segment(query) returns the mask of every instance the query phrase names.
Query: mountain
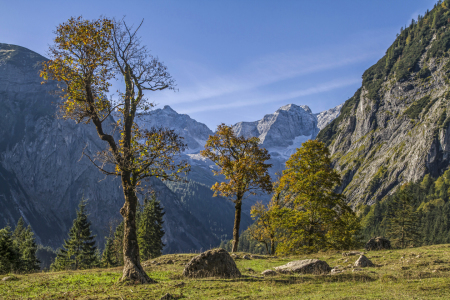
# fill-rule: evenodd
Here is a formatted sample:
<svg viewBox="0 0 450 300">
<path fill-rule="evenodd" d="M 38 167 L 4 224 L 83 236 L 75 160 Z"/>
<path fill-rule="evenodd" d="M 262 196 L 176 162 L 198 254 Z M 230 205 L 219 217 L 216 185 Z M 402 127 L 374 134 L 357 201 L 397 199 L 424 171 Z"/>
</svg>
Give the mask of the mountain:
<svg viewBox="0 0 450 300">
<path fill-rule="evenodd" d="M 184 138 L 184 142 L 188 147 L 187 153 L 197 152 L 203 148 L 209 136 L 214 133 L 204 124 L 196 121 L 185 114 L 179 114 L 173 110 L 170 106 L 166 105 L 163 109 L 157 109 L 150 112 L 138 116 L 137 122 L 142 128 L 147 129 L 154 127 L 162 127 L 174 129 L 176 133 Z"/>
<path fill-rule="evenodd" d="M 106 177 L 97 170 L 86 157 L 81 156 L 83 150 L 89 154 L 93 154 L 105 148 L 106 144 L 99 139 L 94 127 L 89 124 L 77 124 L 56 118 L 56 103 L 60 100 L 51 94 L 57 87 L 55 81 L 41 85 L 39 74 L 40 64 L 47 59 L 38 54 L 19 46 L 0 43 L 0 123 L 0 228 L 10 224 L 15 225 L 21 216 L 32 228 L 36 235 L 38 242 L 55 248 L 61 245 L 75 217 L 75 210 L 82 197 L 88 198 L 88 209 L 93 230 L 102 247 L 104 237 L 109 231 L 109 224 L 114 223 L 121 219 L 119 210 L 123 204 L 124 198 L 119 178 Z M 166 233 L 164 237 L 165 252 L 183 252 L 196 251 L 220 244 L 219 238 L 195 216 L 189 212 L 178 196 L 159 180 L 153 179 L 151 183 L 152 188 L 157 191 L 158 197 L 165 209 L 164 229 Z M 108 124 L 115 121 L 111 118 L 105 122 L 106 130 L 113 130 Z"/>
<path fill-rule="evenodd" d="M 450 29 L 448 17 L 450 13 L 448 0 L 437 4 L 434 9 L 410 24 L 407 28 L 403 29 L 381 59 L 363 74 L 362 86 L 342 107 L 340 116 L 335 119 L 319 133 L 318 138 L 326 143 L 330 148 L 334 167 L 343 175 L 343 182 L 341 189 L 354 206 L 360 203 L 371 204 L 394 192 L 402 184 L 421 179 L 426 173 L 436 177 L 448 168 L 450 153 L 450 109 L 449 104 L 450 92 Z"/>
<path fill-rule="evenodd" d="M 187 176 L 188 184 L 180 182 L 176 183 L 170 182 L 165 184 L 180 197 L 190 212 L 198 217 L 205 225 L 214 224 L 211 228 L 216 235 L 231 236 L 231 232 L 228 232 L 228 228 L 232 228 L 232 222 L 234 218 L 228 219 L 214 212 L 214 208 L 230 214 L 235 210 L 231 203 L 220 197 L 213 197 L 210 188 L 216 181 L 224 180 L 219 176 L 214 176 L 210 169 L 217 169 L 214 163 L 202 157 L 199 152 L 203 149 L 205 142 L 213 132 L 205 125 L 192 119 L 187 115 L 177 113 L 167 105 L 162 109 L 157 109 L 138 118 L 137 122 L 140 127 L 148 129 L 154 126 L 162 126 L 172 129 L 183 137 L 189 149 L 183 153 L 182 158 L 188 161 L 191 165 L 191 171 Z M 304 141 L 315 137 L 320 130 L 339 115 L 342 105 L 314 115 L 308 106 L 302 105 L 288 104 L 278 109 L 275 113 L 266 115 L 260 120 L 252 122 L 240 122 L 232 126 L 236 134 L 248 137 L 260 137 L 261 145 L 271 153 L 271 158 L 268 162 L 273 165 L 269 172 L 273 178 L 277 178 L 275 173 L 283 170 L 286 161 Z M 243 202 L 243 210 L 242 229 L 251 224 L 250 213 L 251 206 L 258 201 L 267 203 L 270 199 L 271 195 L 262 194 L 257 196 L 251 196 Z M 210 207 L 210 203 L 214 203 L 215 208 Z M 218 224 L 229 224 L 223 226 Z"/>
</svg>

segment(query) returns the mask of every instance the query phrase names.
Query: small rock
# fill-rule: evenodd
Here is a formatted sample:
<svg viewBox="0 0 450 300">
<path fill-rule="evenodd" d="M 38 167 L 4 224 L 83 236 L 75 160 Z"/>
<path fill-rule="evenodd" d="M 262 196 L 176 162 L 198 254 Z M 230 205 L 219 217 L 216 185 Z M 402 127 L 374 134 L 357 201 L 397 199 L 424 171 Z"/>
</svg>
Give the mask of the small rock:
<svg viewBox="0 0 450 300">
<path fill-rule="evenodd" d="M 336 267 L 331 270 L 331 274 L 336 274 L 344 272 Z"/>
<path fill-rule="evenodd" d="M 4 281 L 11 281 L 16 279 L 12 276 L 8 276 L 6 277 L 5 277 L 1 280 Z"/>
<path fill-rule="evenodd" d="M 273 276 L 277 274 L 277 272 L 273 270 L 269 269 L 264 271 L 261 273 L 261 275 L 266 276 Z"/>
<path fill-rule="evenodd" d="M 168 264 L 173 264 L 174 262 L 170 259 L 165 263 Z"/>
<path fill-rule="evenodd" d="M 234 259 L 239 259 L 240 257 L 236 254 L 232 253 L 230 256 Z"/>
<path fill-rule="evenodd" d="M 344 263 L 347 263 L 349 260 L 350 259 L 346 259 L 345 258 Z"/>
<path fill-rule="evenodd" d="M 417 255 L 416 258 L 421 258 L 422 256 L 421 255 Z"/>
<path fill-rule="evenodd" d="M 250 260 L 250 257 L 247 255 L 245 255 L 241 258 L 248 260 Z"/>
<path fill-rule="evenodd" d="M 256 272 L 251 268 L 246 268 L 247 271 L 252 273 Z"/>
<path fill-rule="evenodd" d="M 282 273 L 289 273 L 294 272 L 292 273 L 311 274 L 321 274 L 328 273 L 331 269 L 327 263 L 323 261 L 316 259 L 308 259 L 295 261 L 290 262 L 285 265 L 281 266 L 275 268 L 276 271 Z"/>
<path fill-rule="evenodd" d="M 183 282 L 180 283 L 176 284 L 175 283 L 174 287 L 181 287 L 185 285 L 185 283 Z"/>
<path fill-rule="evenodd" d="M 365 248 L 365 249 L 369 251 L 374 250 L 391 249 L 391 244 L 389 240 L 382 237 L 376 237 L 371 239 L 366 243 Z"/>
<path fill-rule="evenodd" d="M 355 267 L 374 267 L 374 264 L 365 256 L 363 255 L 362 254 L 354 264 Z"/>
<path fill-rule="evenodd" d="M 359 268 L 358 268 L 356 268 L 351 271 L 353 272 L 359 272 L 363 270 Z"/>
<path fill-rule="evenodd" d="M 366 253 L 362 252 L 356 251 L 351 251 L 349 252 L 345 252 L 341 254 L 344 256 L 349 256 L 362 255 Z"/>
<path fill-rule="evenodd" d="M 161 300 L 173 300 L 177 299 L 175 297 L 168 293 L 166 294 L 159 299 Z"/>
</svg>

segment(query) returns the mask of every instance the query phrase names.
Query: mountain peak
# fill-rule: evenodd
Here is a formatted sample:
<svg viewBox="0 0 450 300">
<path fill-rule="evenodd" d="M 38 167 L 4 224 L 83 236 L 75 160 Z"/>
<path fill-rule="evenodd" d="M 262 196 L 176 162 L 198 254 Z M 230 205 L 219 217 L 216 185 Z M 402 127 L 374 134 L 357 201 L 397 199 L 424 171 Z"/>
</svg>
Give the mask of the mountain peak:
<svg viewBox="0 0 450 300">
<path fill-rule="evenodd" d="M 294 111 L 300 111 L 302 110 L 309 114 L 313 113 L 312 112 L 310 108 L 306 105 L 305 105 L 288 104 L 279 108 L 277 111 L 278 112 L 282 110 L 287 111 L 293 110 Z"/>
</svg>

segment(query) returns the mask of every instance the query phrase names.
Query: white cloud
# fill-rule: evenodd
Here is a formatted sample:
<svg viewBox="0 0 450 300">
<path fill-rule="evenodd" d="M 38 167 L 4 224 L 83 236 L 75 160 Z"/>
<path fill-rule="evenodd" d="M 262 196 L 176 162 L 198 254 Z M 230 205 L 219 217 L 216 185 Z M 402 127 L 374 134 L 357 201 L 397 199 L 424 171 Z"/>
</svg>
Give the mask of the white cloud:
<svg viewBox="0 0 450 300">
<path fill-rule="evenodd" d="M 325 92 L 340 88 L 359 83 L 361 82 L 361 78 L 349 78 L 347 79 L 340 79 L 331 81 L 308 88 L 280 94 L 262 95 L 258 94 L 250 97 L 245 97 L 245 100 L 208 105 L 202 105 L 196 106 L 186 109 L 182 109 L 178 112 L 188 114 L 206 111 L 211 111 L 232 108 L 236 108 L 260 104 L 278 102 L 286 101 L 311 95 Z"/>
</svg>

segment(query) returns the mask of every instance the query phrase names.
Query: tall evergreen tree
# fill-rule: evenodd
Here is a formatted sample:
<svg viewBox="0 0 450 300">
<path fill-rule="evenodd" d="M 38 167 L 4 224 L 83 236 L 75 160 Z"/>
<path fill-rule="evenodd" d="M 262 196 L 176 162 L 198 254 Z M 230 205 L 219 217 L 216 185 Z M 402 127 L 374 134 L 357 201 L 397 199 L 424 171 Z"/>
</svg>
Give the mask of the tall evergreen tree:
<svg viewBox="0 0 450 300">
<path fill-rule="evenodd" d="M 109 268 L 114 267 L 119 265 L 119 262 L 117 261 L 117 257 L 115 253 L 114 244 L 114 238 L 110 237 L 106 237 L 106 241 L 104 250 L 102 254 L 102 265 L 105 267 Z"/>
<path fill-rule="evenodd" d="M 420 241 L 419 226 L 419 217 L 412 202 L 412 196 L 409 189 L 408 190 L 405 186 L 394 198 L 389 204 L 387 213 L 388 215 L 387 234 L 395 246 L 402 248 L 404 248 L 409 245 L 418 245 Z"/>
<path fill-rule="evenodd" d="M 123 248 L 124 228 L 124 222 L 122 221 L 116 228 L 114 235 L 113 246 L 114 251 L 113 252 L 116 258 L 116 260 L 119 265 L 123 265 L 124 262 L 123 257 Z"/>
<path fill-rule="evenodd" d="M 146 260 L 162 255 L 163 245 L 162 238 L 164 234 L 163 225 L 163 220 L 164 212 L 159 201 L 156 200 L 156 196 L 153 194 L 150 200 L 145 199 L 143 208 L 139 218 L 138 231 L 138 240 L 141 259 Z"/>
<path fill-rule="evenodd" d="M 74 269 L 82 269 L 94 267 L 98 260 L 98 256 L 96 252 L 95 241 L 90 228 L 91 224 L 88 220 L 85 208 L 86 206 L 86 200 L 83 199 L 80 203 L 77 212 L 77 218 L 73 220 L 73 225 L 69 233 L 69 239 L 64 242 L 63 248 L 59 250 L 55 263 L 59 262 L 53 266 L 53 269 L 66 268 L 68 267 L 67 262 L 70 262 L 70 267 Z"/>
<path fill-rule="evenodd" d="M 40 269 L 40 262 L 36 256 L 36 252 L 38 247 L 35 240 L 34 234 L 32 231 L 31 226 L 25 227 L 25 223 L 22 217 L 21 217 L 18 222 L 14 231 L 12 234 L 13 243 L 15 248 L 18 253 L 19 258 L 17 271 L 28 272 L 38 270 Z"/>
<path fill-rule="evenodd" d="M 8 225 L 6 228 L 0 229 L 0 274 L 4 274 L 16 269 L 18 266 L 19 256 L 17 251 L 14 246 L 11 229 Z"/>
</svg>

